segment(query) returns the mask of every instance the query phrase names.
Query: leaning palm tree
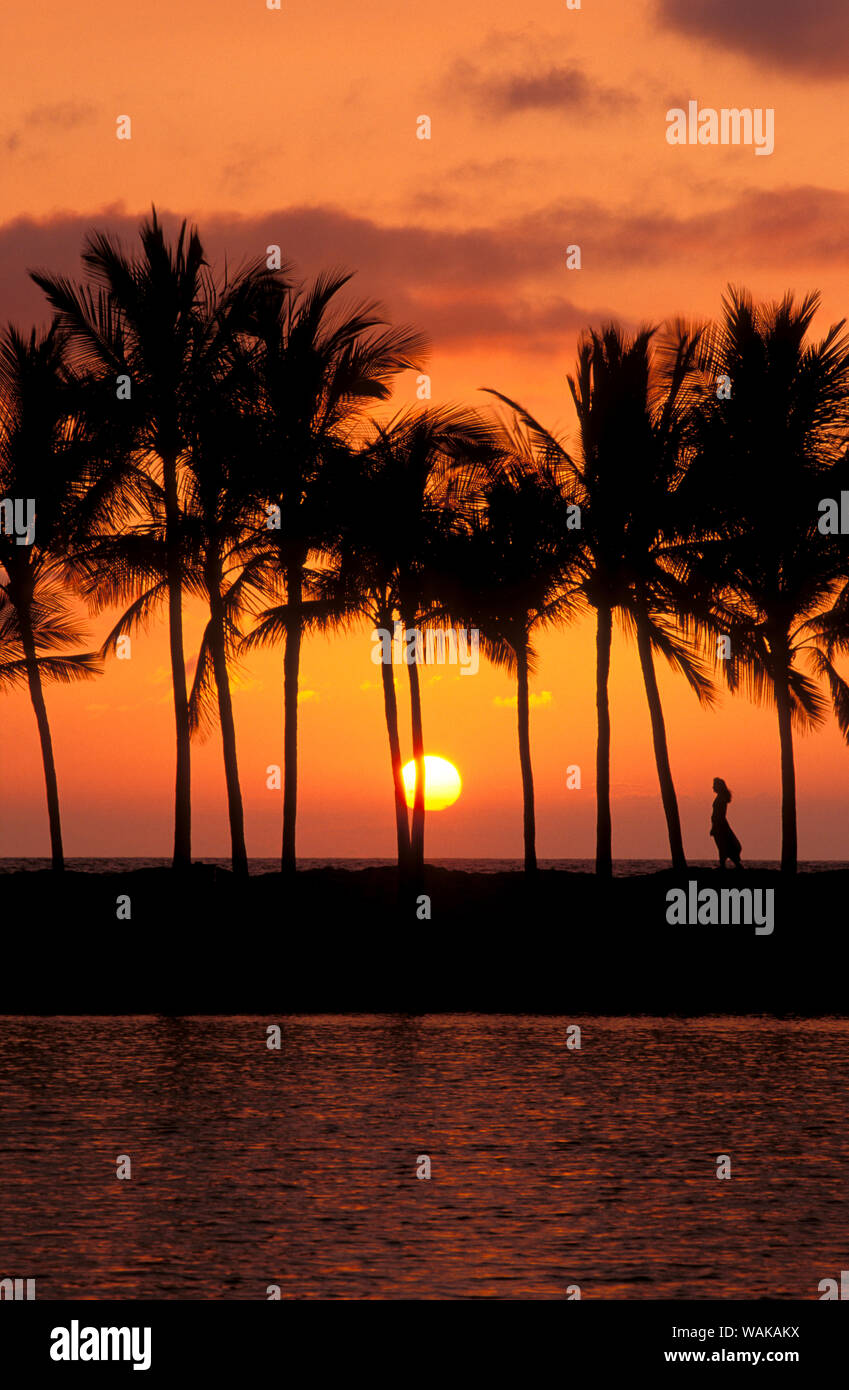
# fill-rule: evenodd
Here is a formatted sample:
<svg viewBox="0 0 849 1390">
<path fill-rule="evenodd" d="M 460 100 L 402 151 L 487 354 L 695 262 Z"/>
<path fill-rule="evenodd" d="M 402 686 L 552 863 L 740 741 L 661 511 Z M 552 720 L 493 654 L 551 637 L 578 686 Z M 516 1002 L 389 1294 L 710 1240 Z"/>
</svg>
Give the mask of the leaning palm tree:
<svg viewBox="0 0 849 1390">
<path fill-rule="evenodd" d="M 36 720 L 45 782 L 53 870 L 64 870 L 64 858 L 58 785 L 52 737 L 44 694 L 45 682 L 67 684 L 99 674 L 102 668 L 95 653 L 70 653 L 65 649 L 80 645 L 85 639 L 85 634 L 72 613 L 59 568 L 37 562 L 27 579 L 19 573 L 0 581 L 0 688 L 27 685 Z"/>
<path fill-rule="evenodd" d="M 482 490 L 481 505 L 468 507 L 466 523 L 459 535 L 449 541 L 440 586 L 445 592 L 447 614 L 478 629 L 484 652 L 493 663 L 517 675 L 517 730 L 523 797 L 524 866 L 527 873 L 536 870 L 535 813 L 530 734 L 529 677 L 536 668 L 535 633 L 541 628 L 572 619 L 579 609 L 579 568 L 581 540 L 579 517 L 564 495 L 560 468 L 556 461 L 537 457 L 526 431 L 504 428 L 498 470 Z"/>
<path fill-rule="evenodd" d="M 31 273 L 56 311 L 68 339 L 68 355 L 74 369 L 103 387 L 112 384 L 113 420 L 120 418 L 130 439 L 121 454 L 129 470 L 144 466 L 161 482 L 165 512 L 165 559 L 176 744 L 174 839 L 174 867 L 186 867 L 191 859 L 190 724 L 183 633 L 181 566 L 182 524 L 180 493 L 194 403 L 208 382 L 223 341 L 218 290 L 208 267 L 199 235 L 183 222 L 174 245 L 169 245 L 155 212 L 140 228 L 141 255 L 129 255 L 117 240 L 102 232 L 92 232 L 81 255 L 89 277 L 86 285 L 42 272 Z M 226 293 L 237 299 L 244 295 L 246 284 L 274 285 L 274 276 L 255 265 L 236 280 Z"/>
<path fill-rule="evenodd" d="M 268 507 L 268 522 L 245 566 L 254 580 L 266 582 L 270 594 L 284 599 L 266 610 L 248 640 L 250 646 L 284 640 L 284 746 L 282 871 L 291 874 L 296 866 L 298 691 L 301 646 L 304 632 L 317 610 L 307 607 L 321 598 L 315 587 L 316 565 L 332 544 L 335 509 L 329 478 L 335 475 L 339 460 L 356 449 L 364 410 L 373 402 L 388 399 L 393 379 L 402 371 L 416 366 L 427 341 L 414 329 L 387 326 L 377 305 L 369 303 L 345 304 L 339 297 L 351 276 L 327 272 L 305 288 L 291 289 L 256 317 L 254 328 L 260 347 L 255 382 L 255 408 L 258 442 L 250 467 L 255 496 Z"/>
<path fill-rule="evenodd" d="M 730 688 L 746 687 L 755 698 L 774 702 L 778 719 L 782 796 L 781 868 L 794 873 L 797 866 L 796 791 L 792 726 L 811 727 L 823 719 L 826 704 L 815 684 L 798 669 L 798 655 L 810 646 L 812 620 L 832 601 L 846 562 L 836 538 L 820 532 L 820 501 L 846 482 L 844 449 L 849 423 L 849 337 L 843 332 L 845 320 L 831 326 L 821 341 L 808 342 L 808 333 L 821 298 L 814 292 L 797 302 L 791 293 L 776 303 L 756 305 L 747 291 L 731 288 L 723 303 L 723 318 L 704 341 L 701 364 L 709 380 L 728 379 L 720 397 L 706 396 L 697 454 L 688 473 L 685 495 L 705 537 L 691 579 L 711 592 L 732 644 L 729 659 L 721 663 Z"/>
<path fill-rule="evenodd" d="M 64 364 L 65 339 L 55 322 L 44 335 L 34 331 L 28 338 L 9 325 L 0 339 L 0 495 L 12 513 L 0 529 L 0 685 L 26 682 L 36 718 L 44 773 L 53 869 L 63 870 L 64 860 L 58 786 L 52 738 L 43 690 L 45 680 L 68 682 L 92 676 L 100 669 L 92 653 L 71 654 L 64 650 L 81 642 L 83 636 L 71 613 L 64 582 L 63 555 L 76 498 L 85 490 L 85 479 L 90 467 L 75 415 L 75 399 Z M 14 503 L 24 506 L 17 519 L 30 527 L 15 529 Z"/>
<path fill-rule="evenodd" d="M 688 591 L 686 561 L 690 524 L 677 496 L 689 459 L 690 420 L 698 400 L 697 335 L 676 329 L 660 351 L 653 352 L 654 329 L 645 327 L 630 337 L 614 324 L 599 332 L 589 330 L 581 339 L 576 373 L 568 381 L 578 417 L 580 444 L 577 460 L 521 406 L 500 396 L 518 414 L 543 457 L 560 462 L 566 497 L 580 509 L 582 595 L 596 615 L 597 800 L 596 873 L 607 878 L 612 873 L 612 823 L 610 797 L 611 720 L 608 694 L 614 614 L 636 639 L 647 698 L 658 777 L 673 865 L 680 870 L 686 865 L 677 799 L 671 770 L 666 729 L 654 664 L 654 653 L 659 653 L 684 676 L 702 703 L 712 701 L 712 687 L 693 641 L 710 623 L 709 605 L 695 602 Z"/>
</svg>

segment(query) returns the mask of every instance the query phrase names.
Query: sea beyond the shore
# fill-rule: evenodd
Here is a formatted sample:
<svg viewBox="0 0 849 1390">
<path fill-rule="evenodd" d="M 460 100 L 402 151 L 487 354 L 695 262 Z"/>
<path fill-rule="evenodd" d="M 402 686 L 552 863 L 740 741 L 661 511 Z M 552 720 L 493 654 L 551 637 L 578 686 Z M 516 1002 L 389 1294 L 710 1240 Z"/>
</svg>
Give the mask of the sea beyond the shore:
<svg viewBox="0 0 849 1390">
<path fill-rule="evenodd" d="M 171 868 L 171 859 L 166 857 L 70 857 L 66 859 L 66 869 L 88 873 L 114 873 L 151 868 Z M 471 858 L 438 857 L 428 860 L 429 867 L 468 873 L 486 873 L 523 872 L 524 864 L 522 858 Z M 367 858 L 299 858 L 299 868 L 303 870 L 324 869 L 358 870 L 376 868 L 394 868 L 396 861 L 391 858 Z M 632 877 L 669 870 L 669 859 L 633 859 L 613 860 L 613 877 Z M 539 858 L 539 869 L 579 873 L 594 873 L 593 859 Z M 0 873 L 51 869 L 49 857 L 0 858 Z M 800 862 L 799 873 L 823 872 L 849 868 L 849 861 L 817 860 Z M 258 858 L 249 859 L 250 875 L 279 872 L 280 858 Z M 229 869 L 230 857 L 199 855 L 195 861 L 197 865 Z M 779 860 L 753 860 L 746 863 L 748 870 L 779 870 Z M 691 860 L 692 869 L 714 869 L 716 860 Z"/>
</svg>

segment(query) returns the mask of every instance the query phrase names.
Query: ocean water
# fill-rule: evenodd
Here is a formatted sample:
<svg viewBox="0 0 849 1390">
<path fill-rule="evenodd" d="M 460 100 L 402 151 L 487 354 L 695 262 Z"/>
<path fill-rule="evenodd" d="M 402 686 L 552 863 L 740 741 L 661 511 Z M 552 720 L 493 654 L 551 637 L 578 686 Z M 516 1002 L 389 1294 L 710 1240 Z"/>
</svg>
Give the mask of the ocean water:
<svg viewBox="0 0 849 1390">
<path fill-rule="evenodd" d="M 268 1050 L 265 1019 L 208 1017 L 0 1018 L 0 1276 L 35 1277 L 37 1298 L 266 1299 L 268 1286 L 278 1284 L 283 1298 L 560 1299 L 574 1283 L 588 1299 L 818 1298 L 818 1282 L 845 1269 L 849 1244 L 847 1093 L 849 1086 L 849 1020 L 705 1019 L 698 1020 L 425 1015 L 280 1017 L 282 1048 Z M 130 1156 L 132 1178 L 117 1180 L 118 1155 Z M 731 1180 L 715 1176 L 720 1153 L 731 1158 Z M 581 1027 L 581 1050 L 565 1046 L 571 1023 Z M 424 1154 L 431 1160 L 430 1180 L 415 1176 Z"/>
<path fill-rule="evenodd" d="M 102 873 L 148 868 L 166 868 L 170 866 L 171 858 L 157 857 L 118 858 L 67 858 L 67 869 L 81 872 Z M 428 866 L 478 873 L 523 872 L 524 866 L 522 859 L 470 858 L 428 858 Z M 381 867 L 395 867 L 396 860 L 387 858 L 301 858 L 298 862 L 300 869 L 334 868 L 352 870 Z M 625 877 L 657 872 L 672 867 L 668 859 L 626 859 L 613 861 L 614 876 Z M 49 858 L 0 858 L 0 873 L 49 869 L 51 865 Z M 592 873 L 595 867 L 593 859 L 539 859 L 539 868 Z M 848 868 L 847 861 L 806 861 L 799 864 L 799 872 L 816 872 Z M 250 874 L 280 872 L 280 858 L 254 858 L 249 861 Z M 231 861 L 226 857 L 199 856 L 194 862 L 229 869 Z M 779 860 L 745 860 L 746 868 L 779 870 Z M 693 870 L 716 867 L 716 860 L 691 860 L 689 866 Z"/>
</svg>

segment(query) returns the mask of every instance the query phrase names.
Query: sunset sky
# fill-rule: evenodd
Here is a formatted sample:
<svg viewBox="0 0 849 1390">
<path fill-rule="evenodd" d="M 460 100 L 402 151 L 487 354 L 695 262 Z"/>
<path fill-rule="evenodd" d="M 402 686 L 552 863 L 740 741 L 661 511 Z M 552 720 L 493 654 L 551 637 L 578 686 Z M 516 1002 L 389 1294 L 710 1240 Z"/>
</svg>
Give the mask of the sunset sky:
<svg viewBox="0 0 849 1390">
<path fill-rule="evenodd" d="M 849 11 L 844 0 L 586 0 L 574 11 L 564 1 L 436 0 L 416 5 L 390 0 L 283 0 L 279 12 L 260 0 L 145 0 L 126 6 L 94 0 L 32 6 L 11 0 L 0 17 L 0 318 L 26 326 L 49 317 L 27 267 L 76 274 L 85 231 L 107 226 L 130 241 L 153 202 L 170 227 L 183 216 L 197 223 L 212 260 L 238 262 L 277 242 L 305 276 L 330 265 L 356 269 L 356 292 L 383 300 L 391 320 L 416 323 L 430 334 L 433 400 L 486 403 L 477 388 L 489 385 L 523 401 L 553 429 L 575 437 L 564 374 L 572 369 L 579 329 L 615 317 L 627 324 L 716 315 L 727 282 L 747 285 L 759 299 L 820 288 L 819 335 L 849 310 L 849 167 L 842 116 L 849 96 Z M 164 616 L 124 662 L 110 662 L 102 679 L 48 692 L 68 855 L 168 855 L 172 844 L 173 720 Z M 342 638 L 307 640 L 302 657 L 299 855 L 391 856 L 395 826 L 380 680 L 367 628 Z M 464 780 L 459 801 L 428 819 L 427 856 L 520 856 L 521 804 L 513 682 L 484 663 L 474 678 L 449 667 L 423 671 L 425 749 L 453 761 Z M 717 711 L 702 712 L 687 687 L 664 668 L 659 673 L 688 855 L 710 858 L 711 779 L 722 775 L 735 793 L 729 816 L 748 858 L 778 857 L 779 769 L 775 712 L 723 694 Z M 589 857 L 594 849 L 594 631 L 589 621 L 541 639 L 532 721 L 540 857 Z M 614 857 L 664 857 L 667 847 L 637 653 L 616 633 L 612 673 Z M 265 789 L 266 766 L 282 762 L 282 648 L 246 660 L 234 696 L 250 855 L 279 853 L 281 795 Z M 35 721 L 26 692 L 2 696 L 0 856 L 48 854 L 47 820 Z M 849 753 L 831 720 L 817 735 L 797 738 L 800 858 L 849 858 Z M 669 146 L 665 112 L 693 100 L 710 107 L 775 108 L 775 153 L 760 158 L 751 147 Z M 194 850 L 198 856 L 228 853 L 224 780 L 217 734 L 194 750 Z M 194 657 L 205 617 L 197 605 L 187 607 L 186 656 Z M 398 379 L 397 406 L 415 402 L 414 374 Z M 567 765 L 582 766 L 582 790 L 566 790 Z M 581 245 L 582 269 L 566 270 L 567 245 Z M 91 622 L 92 647 L 104 638 L 110 614 Z M 410 754 L 406 692 L 399 682 L 406 757 Z M 116 140 L 116 119 L 131 117 L 132 140 Z M 431 117 L 432 140 L 416 139 L 416 118 Z"/>
</svg>

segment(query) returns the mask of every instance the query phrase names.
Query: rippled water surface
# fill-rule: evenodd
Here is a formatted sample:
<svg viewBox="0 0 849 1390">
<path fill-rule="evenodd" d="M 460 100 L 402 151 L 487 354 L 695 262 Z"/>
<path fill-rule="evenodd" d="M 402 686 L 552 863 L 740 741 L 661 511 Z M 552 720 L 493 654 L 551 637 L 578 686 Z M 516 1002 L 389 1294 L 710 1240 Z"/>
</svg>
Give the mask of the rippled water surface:
<svg viewBox="0 0 849 1390">
<path fill-rule="evenodd" d="M 271 1283 L 287 1298 L 563 1298 L 574 1283 L 586 1298 L 817 1298 L 819 1279 L 838 1276 L 849 1255 L 847 1096 L 849 1092 L 849 1024 L 845 1020 L 703 1019 L 699 1020 L 387 1015 L 289 1018 L 1 1018 L 0 1029 L 0 1276 L 37 1277 L 37 1297 L 264 1298 Z M 266 1026 L 276 1022 L 283 1032 L 279 1052 L 266 1047 Z M 132 1179 L 116 1179 L 117 1155 L 131 1156 Z M 417 1157 L 427 1154 L 433 1167 L 430 1181 L 416 1178 Z M 731 1181 L 716 1179 L 717 1155 L 731 1157 Z M 567 1026 L 581 1025 L 581 1051 L 567 1048 Z"/>
</svg>

